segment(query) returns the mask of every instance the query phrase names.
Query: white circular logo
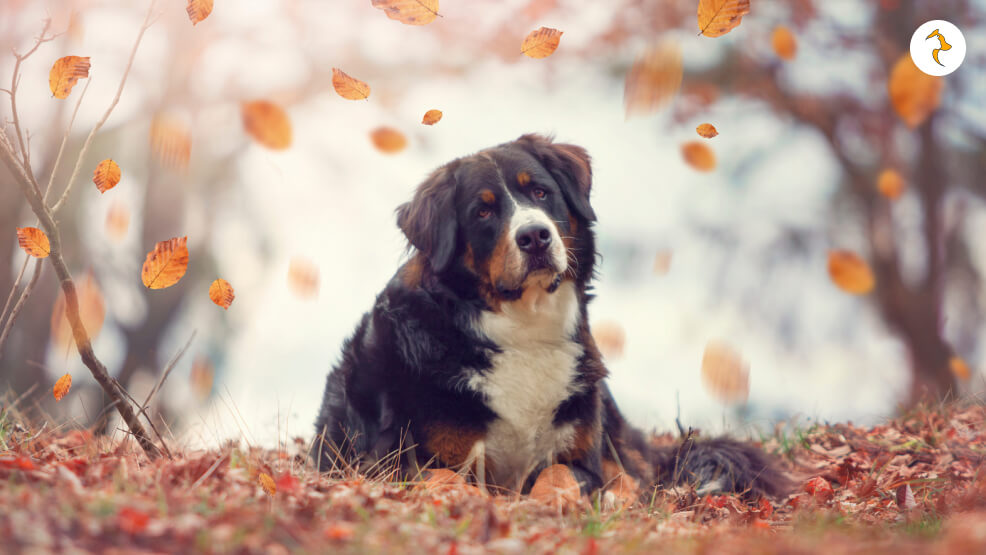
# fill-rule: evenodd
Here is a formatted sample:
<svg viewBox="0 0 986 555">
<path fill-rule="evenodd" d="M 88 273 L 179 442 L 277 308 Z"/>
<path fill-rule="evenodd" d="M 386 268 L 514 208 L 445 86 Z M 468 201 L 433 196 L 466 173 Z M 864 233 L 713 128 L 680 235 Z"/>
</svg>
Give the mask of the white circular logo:
<svg viewBox="0 0 986 555">
<path fill-rule="evenodd" d="M 921 25 L 913 34 L 910 43 L 910 54 L 913 61 L 918 68 L 925 73 L 934 76 L 942 76 L 950 74 L 960 66 L 964 59 L 966 52 L 966 42 L 960 30 L 950 22 L 943 20 L 931 20 Z"/>
</svg>

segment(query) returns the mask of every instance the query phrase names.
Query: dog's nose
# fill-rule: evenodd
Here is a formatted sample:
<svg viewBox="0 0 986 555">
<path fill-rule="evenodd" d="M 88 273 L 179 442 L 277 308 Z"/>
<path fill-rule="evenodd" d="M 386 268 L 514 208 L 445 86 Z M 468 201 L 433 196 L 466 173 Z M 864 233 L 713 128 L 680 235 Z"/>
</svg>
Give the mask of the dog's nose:
<svg viewBox="0 0 986 555">
<path fill-rule="evenodd" d="M 551 242 L 551 232 L 547 227 L 541 224 L 532 224 L 520 228 L 517 232 L 515 237 L 517 244 L 521 251 L 530 254 L 540 253 L 545 251 Z"/>
</svg>

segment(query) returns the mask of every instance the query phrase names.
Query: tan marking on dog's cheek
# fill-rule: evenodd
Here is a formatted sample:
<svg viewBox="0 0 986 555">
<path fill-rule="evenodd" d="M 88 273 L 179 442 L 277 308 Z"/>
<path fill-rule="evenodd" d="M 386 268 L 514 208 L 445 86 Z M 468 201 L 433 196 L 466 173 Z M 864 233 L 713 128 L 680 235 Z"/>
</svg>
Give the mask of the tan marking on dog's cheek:
<svg viewBox="0 0 986 555">
<path fill-rule="evenodd" d="M 496 198 L 495 194 L 489 190 L 484 190 L 480 193 L 480 197 L 482 201 L 488 204 L 492 204 L 495 202 Z"/>
<path fill-rule="evenodd" d="M 453 467 L 465 464 L 475 443 L 483 438 L 483 434 L 481 430 L 472 429 L 445 424 L 433 424 L 426 427 L 427 440 L 425 444 L 431 454 L 438 458 L 442 463 Z"/>
<path fill-rule="evenodd" d="M 513 283 L 518 280 L 520 272 L 520 263 L 518 254 L 511 247 L 511 242 L 509 236 L 509 229 L 505 228 L 498 240 L 493 252 L 490 257 L 488 264 L 490 283 L 494 289 L 503 282 Z"/>
<path fill-rule="evenodd" d="M 531 179 L 529 174 L 525 171 L 520 171 L 517 175 L 517 182 L 520 187 L 525 187 L 530 183 Z"/>
</svg>

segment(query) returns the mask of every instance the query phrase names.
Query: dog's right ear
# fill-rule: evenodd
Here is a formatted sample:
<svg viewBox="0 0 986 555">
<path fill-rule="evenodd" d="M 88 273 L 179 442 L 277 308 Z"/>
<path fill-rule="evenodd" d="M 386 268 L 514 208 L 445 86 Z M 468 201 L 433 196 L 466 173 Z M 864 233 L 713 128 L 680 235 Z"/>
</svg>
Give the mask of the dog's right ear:
<svg viewBox="0 0 986 555">
<path fill-rule="evenodd" d="M 428 258 L 433 271 L 440 273 L 447 269 L 452 261 L 457 245 L 457 220 L 454 206 L 455 190 L 455 181 L 450 170 L 446 168 L 440 168 L 418 187 L 412 200 L 399 206 L 397 210 L 397 223 L 411 245 Z"/>
</svg>

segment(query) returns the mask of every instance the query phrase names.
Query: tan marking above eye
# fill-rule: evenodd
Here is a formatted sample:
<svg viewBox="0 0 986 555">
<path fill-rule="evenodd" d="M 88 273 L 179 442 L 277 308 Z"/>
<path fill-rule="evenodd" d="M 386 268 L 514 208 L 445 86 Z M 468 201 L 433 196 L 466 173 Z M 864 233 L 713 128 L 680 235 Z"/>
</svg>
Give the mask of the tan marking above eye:
<svg viewBox="0 0 986 555">
<path fill-rule="evenodd" d="M 520 186 L 523 187 L 529 184 L 531 180 L 530 175 L 526 171 L 522 171 L 517 174 L 517 181 Z"/>
<path fill-rule="evenodd" d="M 488 204 L 493 204 L 496 199 L 495 195 L 492 191 L 488 190 L 484 190 L 480 192 L 480 197 L 482 201 Z"/>
</svg>

